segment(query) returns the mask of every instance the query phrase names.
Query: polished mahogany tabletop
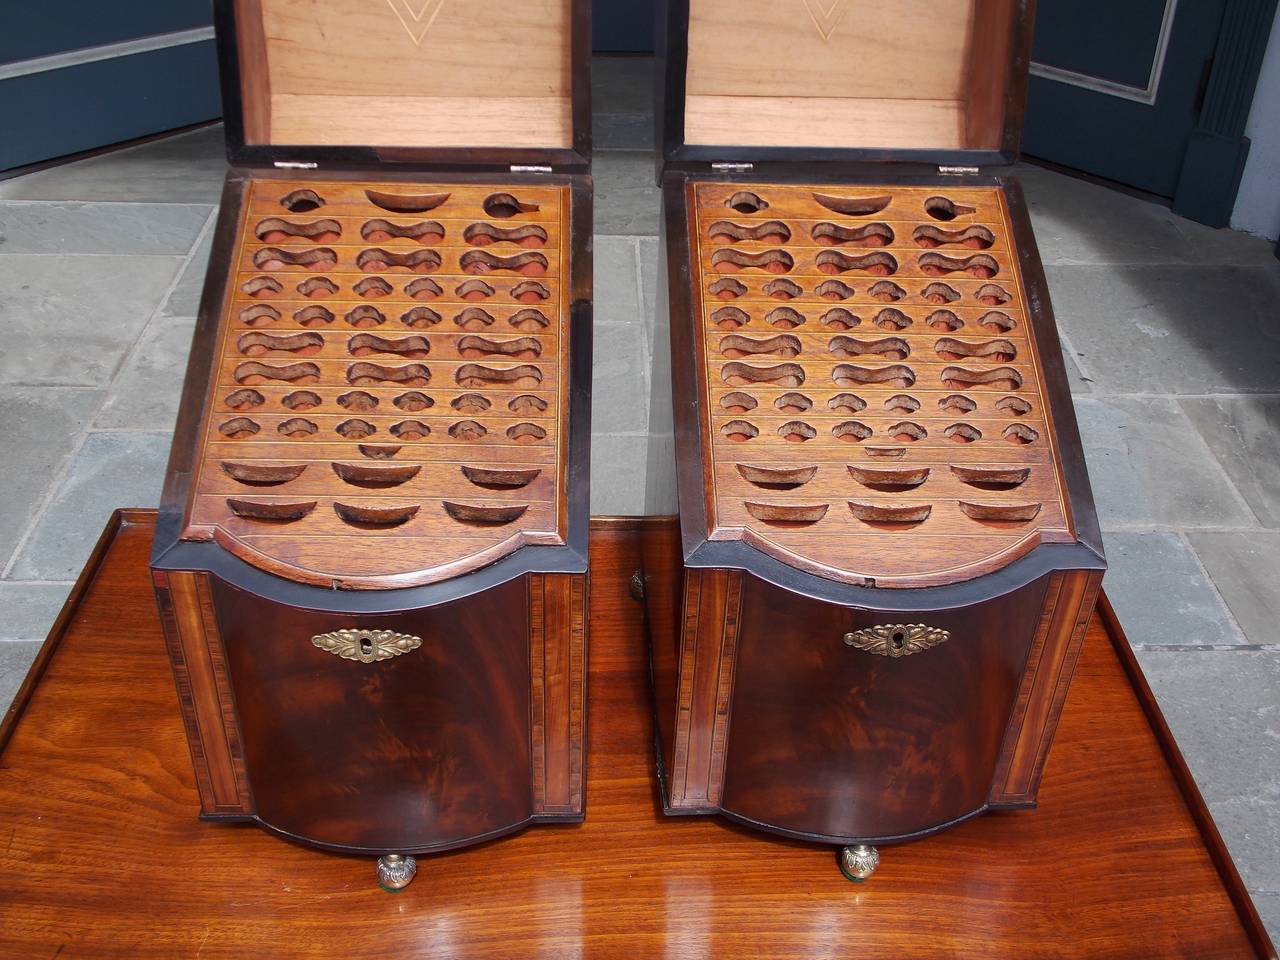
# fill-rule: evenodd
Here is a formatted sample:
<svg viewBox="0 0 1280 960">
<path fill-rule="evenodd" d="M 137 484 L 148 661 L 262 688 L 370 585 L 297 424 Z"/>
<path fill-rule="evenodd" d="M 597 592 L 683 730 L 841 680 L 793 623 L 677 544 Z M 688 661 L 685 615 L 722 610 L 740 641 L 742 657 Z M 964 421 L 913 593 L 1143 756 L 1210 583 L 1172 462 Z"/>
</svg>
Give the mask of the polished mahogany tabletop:
<svg viewBox="0 0 1280 960">
<path fill-rule="evenodd" d="M 846 958 L 1274 957 L 1274 952 L 1107 607 L 1091 626 L 1035 810 L 984 816 L 922 842 L 882 849 L 882 866 L 869 882 L 856 886 L 840 877 L 831 848 L 784 841 L 708 818 L 663 818 L 657 795 L 644 644 L 639 612 L 626 587 L 645 522 L 601 521 L 593 526 L 587 821 L 583 825 L 543 827 L 472 849 L 421 860 L 418 879 L 399 895 L 376 886 L 372 860 L 319 853 L 287 843 L 254 827 L 203 824 L 146 566 L 155 515 L 129 510 L 115 516 L 0 733 L 0 957 L 755 958 Z"/>
</svg>

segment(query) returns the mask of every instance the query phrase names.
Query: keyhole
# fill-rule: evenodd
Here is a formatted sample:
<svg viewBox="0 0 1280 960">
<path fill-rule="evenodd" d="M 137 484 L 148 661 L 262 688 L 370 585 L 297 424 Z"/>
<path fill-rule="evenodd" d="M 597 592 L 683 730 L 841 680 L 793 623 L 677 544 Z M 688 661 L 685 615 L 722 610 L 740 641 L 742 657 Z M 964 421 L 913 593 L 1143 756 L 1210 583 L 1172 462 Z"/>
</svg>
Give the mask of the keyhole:
<svg viewBox="0 0 1280 960">
<path fill-rule="evenodd" d="M 900 650 L 903 648 L 905 641 L 905 633 L 898 631 L 893 634 L 891 639 L 894 648 Z"/>
<path fill-rule="evenodd" d="M 371 640 L 367 638 L 362 638 L 360 641 L 360 650 L 363 655 L 368 656 L 372 654 L 374 649 L 374 646 Z"/>
</svg>

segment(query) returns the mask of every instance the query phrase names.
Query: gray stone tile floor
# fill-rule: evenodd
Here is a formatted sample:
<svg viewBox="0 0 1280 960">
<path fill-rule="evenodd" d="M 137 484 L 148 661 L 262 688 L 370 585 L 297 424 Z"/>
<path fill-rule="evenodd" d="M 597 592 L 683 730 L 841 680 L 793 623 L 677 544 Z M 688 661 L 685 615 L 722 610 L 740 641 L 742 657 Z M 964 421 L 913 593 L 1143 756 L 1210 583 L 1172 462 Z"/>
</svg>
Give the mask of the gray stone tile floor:
<svg viewBox="0 0 1280 960">
<path fill-rule="evenodd" d="M 1280 430 L 1280 274 L 1271 243 L 1190 223 L 1160 206 L 1024 163 L 1017 171 L 1028 198 L 1056 309 L 1111 565 L 1105 584 L 1207 800 L 1274 935 L 1280 935 Z M 6 347 L 0 355 L 0 488 L 0 668 L 0 704 L 7 704 L 112 507 L 156 504 L 225 168 L 221 129 L 213 127 L 0 182 L 0 318 Z M 595 375 L 592 509 L 595 514 L 643 514 L 646 450 L 670 445 L 670 419 L 650 416 L 647 397 L 668 391 L 669 374 L 651 361 L 666 331 L 656 324 L 659 203 L 651 145 L 651 64 L 643 59 L 601 60 L 596 71 Z"/>
</svg>

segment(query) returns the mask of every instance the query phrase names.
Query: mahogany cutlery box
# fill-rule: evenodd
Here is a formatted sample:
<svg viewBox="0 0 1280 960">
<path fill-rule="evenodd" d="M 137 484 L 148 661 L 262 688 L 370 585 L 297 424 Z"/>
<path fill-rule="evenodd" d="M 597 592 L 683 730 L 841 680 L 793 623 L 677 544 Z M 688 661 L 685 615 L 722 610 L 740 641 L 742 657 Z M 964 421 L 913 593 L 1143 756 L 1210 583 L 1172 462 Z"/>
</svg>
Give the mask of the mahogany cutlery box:
<svg viewBox="0 0 1280 960">
<path fill-rule="evenodd" d="M 591 369 L 591 240 L 588 0 L 487 0 L 483 5 L 423 0 L 222 0 L 216 8 L 230 162 L 168 470 L 152 568 L 205 818 L 252 821 L 296 841 L 348 852 L 417 854 L 485 840 L 538 821 L 581 820 L 584 810 L 589 400 Z"/>
<path fill-rule="evenodd" d="M 989 809 L 1032 805 L 1104 568 L 1101 541 L 1044 276 L 1021 191 L 1008 167 L 1018 156 L 1033 6 L 1013 0 L 799 0 L 671 0 L 665 13 L 660 175 L 665 215 L 659 305 L 670 325 L 669 347 L 660 331 L 655 362 L 671 364 L 673 409 L 656 396 L 652 430 L 660 435 L 673 410 L 674 453 L 655 443 L 651 457 L 651 491 L 674 455 L 677 503 L 652 502 L 650 512 L 679 512 L 679 532 L 646 538 L 642 573 L 655 680 L 656 726 L 663 801 L 668 814 L 717 813 L 778 834 L 838 844 L 889 842 L 924 835 Z"/>
</svg>

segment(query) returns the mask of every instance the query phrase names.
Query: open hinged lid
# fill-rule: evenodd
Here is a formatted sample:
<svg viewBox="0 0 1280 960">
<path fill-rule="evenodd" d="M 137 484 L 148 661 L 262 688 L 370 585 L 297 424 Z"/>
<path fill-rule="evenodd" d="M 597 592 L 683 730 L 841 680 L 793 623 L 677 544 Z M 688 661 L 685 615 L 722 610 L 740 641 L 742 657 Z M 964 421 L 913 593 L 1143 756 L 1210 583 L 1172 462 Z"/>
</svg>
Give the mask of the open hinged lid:
<svg viewBox="0 0 1280 960">
<path fill-rule="evenodd" d="M 590 154 L 590 0 L 217 0 L 217 27 L 229 158 L 234 164 L 318 164 L 322 168 L 344 164 L 397 163 L 427 166 L 549 165 L 566 172 L 588 165 Z"/>
<path fill-rule="evenodd" d="M 951 166 L 1011 163 L 1018 154 L 1027 82 L 1034 0 L 667 0 L 665 31 L 665 92 L 659 105 L 664 162 L 833 161 L 912 161 Z"/>
</svg>

